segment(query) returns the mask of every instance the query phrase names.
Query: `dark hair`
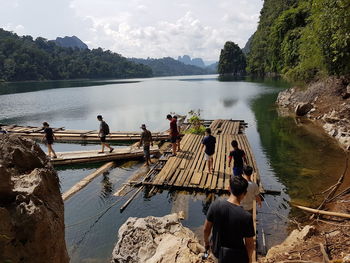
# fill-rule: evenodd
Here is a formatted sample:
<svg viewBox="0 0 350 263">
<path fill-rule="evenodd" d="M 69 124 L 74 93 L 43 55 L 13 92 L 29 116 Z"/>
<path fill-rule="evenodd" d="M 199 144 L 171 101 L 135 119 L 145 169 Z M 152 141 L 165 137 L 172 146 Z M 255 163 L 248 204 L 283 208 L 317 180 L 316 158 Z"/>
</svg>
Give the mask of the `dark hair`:
<svg viewBox="0 0 350 263">
<path fill-rule="evenodd" d="M 166 118 L 169 119 L 173 118 L 172 117 L 169 113 Z"/>
<path fill-rule="evenodd" d="M 205 132 L 209 134 L 210 136 L 211 132 L 211 129 L 210 128 L 206 128 Z"/>
<path fill-rule="evenodd" d="M 238 147 L 238 142 L 235 140 L 234 139 L 231 143 L 232 147 Z"/>
<path fill-rule="evenodd" d="M 50 125 L 46 122 L 43 122 L 42 125 L 44 126 L 48 126 Z"/>
<path fill-rule="evenodd" d="M 247 191 L 248 183 L 246 179 L 245 179 L 241 176 L 236 176 L 232 175 L 230 179 L 230 186 L 231 192 L 234 196 L 238 197 L 239 196 Z"/>
<path fill-rule="evenodd" d="M 247 176 L 251 176 L 253 172 L 253 168 L 250 166 L 245 166 L 243 169 L 244 174 Z"/>
<path fill-rule="evenodd" d="M 177 115 L 174 115 L 173 118 L 177 119 L 178 118 Z"/>
<path fill-rule="evenodd" d="M 102 115 L 97 115 L 97 119 L 100 119 L 98 120 L 102 119 Z"/>
</svg>

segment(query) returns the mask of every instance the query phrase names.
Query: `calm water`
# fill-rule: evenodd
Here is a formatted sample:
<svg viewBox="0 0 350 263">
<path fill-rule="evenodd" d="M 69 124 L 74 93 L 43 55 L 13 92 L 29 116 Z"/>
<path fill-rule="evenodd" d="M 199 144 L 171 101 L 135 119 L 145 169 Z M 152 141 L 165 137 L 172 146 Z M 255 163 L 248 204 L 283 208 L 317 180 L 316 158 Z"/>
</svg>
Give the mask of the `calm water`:
<svg viewBox="0 0 350 263">
<path fill-rule="evenodd" d="M 46 120 L 54 127 L 61 127 L 81 129 L 95 129 L 98 125 L 95 115 L 102 114 L 110 126 L 111 130 L 134 131 L 144 122 L 153 131 L 165 130 L 169 125 L 164 116 L 170 112 L 185 114 L 190 110 L 202 109 L 202 118 L 244 119 L 249 125 L 246 132 L 256 158 L 264 187 L 268 189 L 281 190 L 281 195 L 275 196 L 268 195 L 258 215 L 258 231 L 260 237 L 262 227 L 266 234 L 268 248 L 286 238 L 290 225 L 288 218 L 303 219 L 303 214 L 289 207 L 289 201 L 309 205 L 320 200 L 318 193 L 332 184 L 332 180 L 340 174 L 344 157 L 333 141 L 309 124 L 292 118 L 279 116 L 274 105 L 278 92 L 288 86 L 284 83 L 276 81 L 245 81 L 219 82 L 215 75 L 203 76 L 159 78 L 121 81 L 105 81 L 36 82 L 0 84 L 0 123 L 27 125 L 39 125 Z M 174 205 L 182 204 L 188 215 L 183 224 L 198 232 L 203 223 L 210 201 L 205 195 L 180 193 L 165 191 L 150 198 L 144 194 L 139 196 L 122 214 L 118 210 L 127 198 L 113 197 L 113 193 L 143 164 L 136 162 L 121 163 L 107 175 L 99 177 L 65 203 L 66 240 L 72 262 L 107 262 L 116 241 L 118 229 L 128 217 L 162 216 L 171 212 Z M 99 166 L 98 164 L 63 167 L 58 170 L 62 191 L 66 190 Z M 56 150 L 61 151 L 98 148 L 98 145 L 62 144 L 55 144 Z"/>
</svg>

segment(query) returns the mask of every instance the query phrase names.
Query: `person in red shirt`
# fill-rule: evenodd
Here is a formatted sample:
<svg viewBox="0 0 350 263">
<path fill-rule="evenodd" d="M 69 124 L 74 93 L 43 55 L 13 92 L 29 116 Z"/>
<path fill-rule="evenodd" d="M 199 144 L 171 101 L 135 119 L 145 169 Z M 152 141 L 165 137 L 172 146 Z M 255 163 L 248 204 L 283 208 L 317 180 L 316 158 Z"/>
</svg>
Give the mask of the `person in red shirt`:
<svg viewBox="0 0 350 263">
<path fill-rule="evenodd" d="M 169 114 L 168 113 L 167 118 L 170 122 L 170 133 L 169 131 L 170 138 L 172 145 L 173 156 L 176 156 L 177 147 L 177 143 L 179 135 L 178 129 L 177 126 L 177 120 L 174 118 Z"/>
</svg>

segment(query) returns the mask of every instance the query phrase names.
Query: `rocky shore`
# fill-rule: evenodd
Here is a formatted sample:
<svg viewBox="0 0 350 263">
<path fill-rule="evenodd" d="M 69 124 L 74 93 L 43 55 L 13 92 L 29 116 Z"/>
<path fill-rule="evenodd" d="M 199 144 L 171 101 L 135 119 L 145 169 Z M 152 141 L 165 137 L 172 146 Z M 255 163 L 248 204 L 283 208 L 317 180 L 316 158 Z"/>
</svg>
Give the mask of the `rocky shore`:
<svg viewBox="0 0 350 263">
<path fill-rule="evenodd" d="M 319 125 L 322 126 L 325 132 L 337 140 L 342 148 L 350 151 L 350 80 L 344 77 L 340 78 L 331 77 L 325 80 L 321 80 L 312 84 L 306 89 L 293 87 L 280 93 L 277 99 L 277 103 L 282 110 L 286 108 L 288 113 L 292 113 L 299 117 L 303 116 L 312 120 Z"/>
<path fill-rule="evenodd" d="M 64 222 L 64 207 L 59 187 L 59 180 L 55 171 L 49 163 L 45 154 L 38 145 L 31 140 L 16 136 L 11 135 L 0 135 L 0 262 L 48 263 L 49 262 L 66 263 L 70 261 L 66 250 Z"/>
<path fill-rule="evenodd" d="M 155 217 L 151 216 L 144 218 L 130 218 L 120 227 L 118 235 L 118 242 L 113 251 L 111 263 L 159 263 L 163 262 L 174 263 L 214 263 L 213 258 L 209 257 L 208 259 L 203 260 L 204 248 L 199 242 L 194 233 L 189 229 L 183 226 L 180 221 L 181 215 L 175 213 L 161 217 Z"/>
</svg>

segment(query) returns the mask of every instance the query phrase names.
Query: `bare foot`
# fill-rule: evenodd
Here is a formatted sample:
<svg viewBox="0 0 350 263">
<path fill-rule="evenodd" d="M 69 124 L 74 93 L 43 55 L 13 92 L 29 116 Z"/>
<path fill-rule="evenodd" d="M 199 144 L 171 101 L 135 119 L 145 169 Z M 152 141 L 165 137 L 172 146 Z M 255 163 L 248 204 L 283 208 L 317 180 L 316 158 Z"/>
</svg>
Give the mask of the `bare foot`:
<svg viewBox="0 0 350 263">
<path fill-rule="evenodd" d="M 114 148 L 111 148 L 109 151 L 109 153 L 112 153 L 114 150 Z"/>
<path fill-rule="evenodd" d="M 102 152 L 98 152 L 98 154 L 103 154 L 105 152 L 100 151 Z"/>
</svg>

